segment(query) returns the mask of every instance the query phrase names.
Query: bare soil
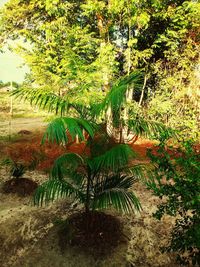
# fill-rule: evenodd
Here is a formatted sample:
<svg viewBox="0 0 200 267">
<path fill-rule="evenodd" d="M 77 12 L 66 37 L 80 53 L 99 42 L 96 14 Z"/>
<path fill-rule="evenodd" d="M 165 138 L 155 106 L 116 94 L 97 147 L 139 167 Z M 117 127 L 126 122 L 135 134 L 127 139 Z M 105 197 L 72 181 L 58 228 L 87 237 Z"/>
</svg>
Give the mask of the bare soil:
<svg viewBox="0 0 200 267">
<path fill-rule="evenodd" d="M 84 211 L 82 212 L 74 213 L 65 220 L 60 223 L 58 232 L 59 238 L 59 246 L 63 252 L 70 247 L 74 247 L 87 254 L 92 255 L 96 258 L 101 258 L 112 254 L 115 248 L 121 244 L 127 241 L 123 233 L 123 225 L 119 219 L 115 216 L 102 212 L 96 211 L 92 211 L 88 213 Z"/>
<path fill-rule="evenodd" d="M 142 267 L 178 267 L 179 265 L 175 264 L 175 256 L 171 254 L 162 254 L 159 248 L 168 242 L 169 234 L 171 228 L 173 224 L 171 217 L 166 216 L 160 221 L 155 220 L 152 215 L 159 200 L 150 194 L 141 183 L 136 183 L 133 189 L 141 200 L 143 208 L 141 213 L 126 215 L 117 214 L 113 211 L 109 211 L 108 214 L 116 216 L 123 226 L 123 234 L 126 238 L 127 242 L 120 242 L 109 254 L 100 254 L 99 258 L 92 250 L 90 254 L 78 246 L 71 246 L 66 244 L 65 250 L 60 242 L 59 225 L 61 220 L 65 220 L 74 214 L 81 211 L 83 207 L 79 206 L 74 207 L 69 201 L 61 200 L 55 203 L 45 207 L 37 207 L 31 206 L 31 197 L 20 197 L 15 194 L 6 194 L 0 193 L 0 267 L 45 267 L 49 266 L 56 267 L 64 266 L 69 267 L 88 267 L 92 266 L 97 267 L 105 267 L 109 266 L 114 267 L 129 267 L 133 266 Z M 27 173 L 35 182 L 40 183 L 46 180 L 48 176 L 36 171 Z M 0 172 L 0 178 L 1 184 L 6 180 L 8 175 L 4 167 Z M 65 239 L 70 241 L 70 233 L 67 233 L 62 239 L 62 245 Z M 118 235 L 117 229 L 111 233 Z M 104 245 L 105 240 L 101 241 Z"/>
<path fill-rule="evenodd" d="M 35 191 L 38 186 L 36 182 L 33 181 L 28 178 L 13 178 L 8 180 L 3 184 L 2 189 L 3 193 L 9 194 L 11 193 L 15 193 L 19 195 L 19 196 L 23 196 L 32 195 L 34 191 Z"/>
</svg>

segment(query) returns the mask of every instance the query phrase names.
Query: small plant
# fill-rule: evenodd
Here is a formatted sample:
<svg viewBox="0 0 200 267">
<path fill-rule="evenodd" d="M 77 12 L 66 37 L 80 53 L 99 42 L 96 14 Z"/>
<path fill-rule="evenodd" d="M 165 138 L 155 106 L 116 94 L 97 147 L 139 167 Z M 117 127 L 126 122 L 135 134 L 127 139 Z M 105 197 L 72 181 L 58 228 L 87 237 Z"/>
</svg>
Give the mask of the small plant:
<svg viewBox="0 0 200 267">
<path fill-rule="evenodd" d="M 162 199 L 162 204 L 158 205 L 158 209 L 154 215 L 157 219 L 161 219 L 164 214 L 167 214 L 173 216 L 177 216 L 176 222 L 171 234 L 171 240 L 169 245 L 162 250 L 165 251 L 172 251 L 177 252 L 177 260 L 182 264 L 192 264 L 195 266 L 199 266 L 200 262 L 200 156 L 197 152 L 192 141 L 185 141 L 181 143 L 181 147 L 178 149 L 169 148 L 166 143 L 167 139 L 163 137 L 159 145 L 156 154 L 149 150 L 149 156 L 152 162 L 155 164 L 156 176 L 147 182 L 148 188 L 152 190 L 155 195 Z"/>
<path fill-rule="evenodd" d="M 89 152 L 79 155 L 75 153 L 66 153 L 55 160 L 51 173 L 50 179 L 38 187 L 34 195 L 34 205 L 41 205 L 57 199 L 70 197 L 74 204 L 79 204 L 82 210 L 73 213 L 66 221 L 58 232 L 59 238 L 59 242 L 61 249 L 65 249 L 67 244 L 78 247 L 87 252 L 92 250 L 92 255 L 105 255 L 122 241 L 123 233 L 120 221 L 114 216 L 104 213 L 105 210 L 113 209 L 123 213 L 129 213 L 141 210 L 140 201 L 134 193 L 133 188 L 135 181 L 143 175 L 143 166 L 139 165 L 135 166 L 130 166 L 130 160 L 135 158 L 135 154 L 131 148 L 125 144 L 106 144 L 99 146 L 101 140 L 92 139 L 86 144 L 90 147 Z"/>
<path fill-rule="evenodd" d="M 21 178 L 25 172 L 26 168 L 25 167 L 22 163 L 19 163 L 9 158 L 8 158 L 4 160 L 3 159 L 2 164 L 10 167 L 10 173 L 11 177 L 13 177 L 17 179 Z"/>
<path fill-rule="evenodd" d="M 128 167 L 129 160 L 135 156 L 134 152 L 132 150 L 128 145 L 120 144 L 113 147 L 97 155 L 95 150 L 90 151 L 90 155 L 79 155 L 75 153 L 68 153 L 61 156 L 55 161 L 51 174 L 50 180 L 41 185 L 37 190 L 34 199 L 35 204 L 39 205 L 63 197 L 71 197 L 80 203 L 84 204 L 86 213 L 96 210 L 101 210 L 108 209 L 112 207 L 119 211 L 128 212 L 141 209 L 140 203 L 131 188 L 136 178 L 142 176 L 142 170 L 141 166 Z"/>
<path fill-rule="evenodd" d="M 21 163 L 11 159 L 12 158 L 7 158 L 3 160 L 1 164 L 9 167 L 10 174 L 11 178 L 4 183 L 2 189 L 4 193 L 16 193 L 21 196 L 24 196 L 29 195 L 33 193 L 37 187 L 37 183 L 28 178 L 22 178 L 23 174 L 25 173 L 26 169 L 25 165 Z"/>
</svg>

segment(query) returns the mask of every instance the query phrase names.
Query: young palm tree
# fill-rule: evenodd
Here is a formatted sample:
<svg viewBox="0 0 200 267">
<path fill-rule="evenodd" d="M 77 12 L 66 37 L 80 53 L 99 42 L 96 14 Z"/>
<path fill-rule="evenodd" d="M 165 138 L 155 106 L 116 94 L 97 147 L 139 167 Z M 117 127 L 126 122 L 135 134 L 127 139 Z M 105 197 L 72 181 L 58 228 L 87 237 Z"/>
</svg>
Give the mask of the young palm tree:
<svg viewBox="0 0 200 267">
<path fill-rule="evenodd" d="M 60 197 L 65 197 L 70 196 L 84 204 L 86 212 L 90 210 L 110 208 L 108 207 L 112 206 L 118 210 L 125 212 L 129 212 L 135 209 L 140 211 L 140 204 L 137 198 L 131 189 L 136 177 L 142 176 L 142 166 L 135 166 L 130 169 L 129 162 L 135 155 L 129 146 L 122 144 L 112 144 L 111 139 L 104 130 L 105 142 L 109 145 L 102 148 L 99 144 L 99 140 L 95 138 L 96 134 L 102 131 L 102 125 L 106 125 L 107 132 L 109 136 L 108 125 L 113 125 L 121 131 L 124 126 L 127 132 L 133 132 L 135 136 L 143 135 L 150 136 L 168 131 L 163 125 L 145 120 L 138 115 L 131 119 L 127 115 L 125 119 L 121 114 L 122 110 L 127 103 L 127 92 L 133 83 L 136 89 L 140 84 L 141 75 L 138 73 L 134 73 L 116 83 L 102 102 L 88 105 L 81 104 L 81 100 L 72 101 L 70 98 L 65 98 L 48 91 L 32 89 L 18 89 L 13 93 L 17 96 L 21 96 L 44 109 L 48 108 L 49 111 L 53 111 L 61 115 L 51 122 L 46 131 L 43 139 L 60 144 L 64 144 L 68 143 L 68 135 L 74 141 L 76 137 L 80 140 L 85 140 L 84 131 L 89 137 L 87 144 L 90 145 L 90 155 L 78 155 L 74 153 L 69 153 L 62 156 L 56 160 L 52 170 L 50 180 L 41 185 L 37 191 L 34 200 L 35 204 L 42 204 Z M 70 112 L 74 117 L 67 117 Z M 121 137 L 117 142 L 123 142 Z M 110 108 L 110 114 L 107 113 Z"/>
<path fill-rule="evenodd" d="M 55 162 L 51 173 L 50 180 L 41 185 L 36 192 L 34 199 L 34 203 L 38 205 L 49 202 L 61 197 L 73 197 L 74 200 L 84 204 L 86 212 L 97 210 L 103 210 L 112 207 L 121 212 L 130 212 L 135 209 L 139 211 L 141 207 L 139 201 L 132 190 L 132 186 L 136 178 L 140 176 L 142 172 L 142 166 L 129 167 L 128 163 L 130 159 L 135 157 L 134 153 L 128 145 L 123 144 L 119 145 L 116 145 L 103 153 L 96 156 L 93 156 L 92 150 L 89 155 L 79 155 L 75 153 L 67 153 L 59 157 Z"/>
</svg>

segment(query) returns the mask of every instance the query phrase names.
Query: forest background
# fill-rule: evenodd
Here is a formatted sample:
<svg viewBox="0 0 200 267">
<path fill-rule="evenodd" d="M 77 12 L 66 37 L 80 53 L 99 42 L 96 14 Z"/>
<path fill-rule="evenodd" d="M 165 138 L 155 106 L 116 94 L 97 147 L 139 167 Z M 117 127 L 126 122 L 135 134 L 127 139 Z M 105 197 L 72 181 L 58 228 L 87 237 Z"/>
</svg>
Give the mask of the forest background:
<svg viewBox="0 0 200 267">
<path fill-rule="evenodd" d="M 0 30 L 1 48 L 10 40 L 20 40 L 18 47 L 12 48 L 24 58 L 31 71 L 27 74 L 23 84 L 24 90 L 50 92 L 60 95 L 70 103 L 98 103 L 116 82 L 136 71 L 142 74 L 141 85 L 132 89 L 130 105 L 135 116 L 140 115 L 148 119 L 160 122 L 178 130 L 182 135 L 198 139 L 200 116 L 200 76 L 199 63 L 200 5 L 199 1 L 141 0 L 79 1 L 45 0 L 33 1 L 11 0 L 1 9 Z"/>
</svg>

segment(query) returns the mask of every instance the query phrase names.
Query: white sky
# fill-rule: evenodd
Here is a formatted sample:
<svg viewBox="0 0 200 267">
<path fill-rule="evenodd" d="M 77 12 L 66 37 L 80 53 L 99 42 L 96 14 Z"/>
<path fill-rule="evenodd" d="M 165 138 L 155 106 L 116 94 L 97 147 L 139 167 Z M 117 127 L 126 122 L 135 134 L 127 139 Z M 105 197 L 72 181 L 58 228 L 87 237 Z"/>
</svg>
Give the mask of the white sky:
<svg viewBox="0 0 200 267">
<path fill-rule="evenodd" d="M 0 0 L 0 7 L 4 5 L 3 4 L 7 2 L 9 0 Z"/>
<path fill-rule="evenodd" d="M 29 70 L 27 66 L 21 66 L 23 63 L 23 59 L 19 56 L 12 52 L 6 49 L 4 53 L 0 53 L 0 80 L 4 81 L 2 82 L 14 81 L 19 82 L 19 83 L 23 81 L 25 73 L 27 73 Z M 0 0 L 0 7 L 2 7 L 4 3 L 5 3 L 9 0 Z"/>
</svg>

